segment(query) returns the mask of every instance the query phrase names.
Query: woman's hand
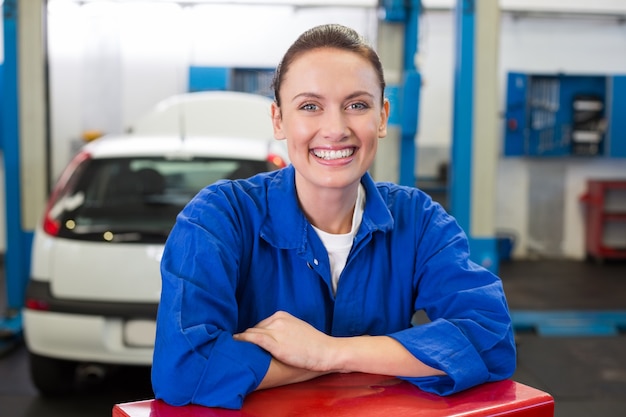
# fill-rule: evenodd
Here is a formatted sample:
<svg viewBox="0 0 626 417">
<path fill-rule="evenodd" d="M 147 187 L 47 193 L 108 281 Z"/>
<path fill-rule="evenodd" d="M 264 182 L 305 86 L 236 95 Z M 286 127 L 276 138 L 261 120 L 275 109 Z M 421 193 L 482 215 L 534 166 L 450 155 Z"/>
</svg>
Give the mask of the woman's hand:
<svg viewBox="0 0 626 417">
<path fill-rule="evenodd" d="M 319 331 L 309 324 L 285 312 L 280 311 L 241 333 L 232 336 L 237 340 L 253 343 L 268 351 L 275 360 L 290 368 L 289 378 L 293 378 L 294 369 L 299 369 L 320 374 L 334 372 L 360 372 L 398 376 L 417 377 L 437 375 L 446 375 L 443 371 L 431 367 L 423 363 L 416 358 L 396 340 L 387 336 L 373 336 L 333 337 Z M 300 374 L 295 373 L 300 380 L 309 378 L 311 373 L 304 377 Z M 272 380 L 270 386 L 275 386 L 283 382 L 276 383 Z"/>
<path fill-rule="evenodd" d="M 323 333 L 304 321 L 299 319 L 284 311 L 279 311 L 260 322 L 255 326 L 233 336 L 237 340 L 253 343 L 268 351 L 274 358 L 290 366 L 318 372 L 327 372 L 334 371 L 333 359 L 335 358 L 333 351 L 337 343 L 336 339 Z"/>
</svg>

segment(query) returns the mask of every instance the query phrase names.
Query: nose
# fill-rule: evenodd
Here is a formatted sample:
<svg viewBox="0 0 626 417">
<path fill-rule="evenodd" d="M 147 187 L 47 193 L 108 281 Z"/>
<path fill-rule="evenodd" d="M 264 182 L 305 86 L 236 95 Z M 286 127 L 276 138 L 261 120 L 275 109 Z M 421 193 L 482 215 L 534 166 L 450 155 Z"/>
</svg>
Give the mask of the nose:
<svg viewBox="0 0 626 417">
<path fill-rule="evenodd" d="M 349 136 L 349 129 L 345 114 L 339 109 L 326 109 L 322 121 L 321 131 L 324 138 L 333 141 L 339 141 Z"/>
</svg>

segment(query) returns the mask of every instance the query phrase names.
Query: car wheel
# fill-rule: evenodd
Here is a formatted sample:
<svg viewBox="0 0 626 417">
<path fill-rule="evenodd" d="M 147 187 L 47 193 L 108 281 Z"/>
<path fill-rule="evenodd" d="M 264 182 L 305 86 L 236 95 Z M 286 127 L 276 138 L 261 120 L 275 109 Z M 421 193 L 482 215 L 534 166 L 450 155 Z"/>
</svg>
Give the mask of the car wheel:
<svg viewBox="0 0 626 417">
<path fill-rule="evenodd" d="M 71 393 L 75 387 L 77 363 L 75 362 L 46 357 L 30 353 L 30 371 L 32 381 L 39 392 L 45 396 L 57 396 Z"/>
</svg>

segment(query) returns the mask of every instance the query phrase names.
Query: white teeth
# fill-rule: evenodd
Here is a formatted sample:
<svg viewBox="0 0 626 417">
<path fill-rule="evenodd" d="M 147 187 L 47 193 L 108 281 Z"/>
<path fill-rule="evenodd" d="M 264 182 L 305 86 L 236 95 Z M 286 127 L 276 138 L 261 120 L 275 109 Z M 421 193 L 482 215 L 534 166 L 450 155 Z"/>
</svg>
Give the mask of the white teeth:
<svg viewBox="0 0 626 417">
<path fill-rule="evenodd" d="M 338 150 L 314 150 L 314 155 L 325 160 L 331 160 L 345 158 L 351 156 L 354 152 L 353 148 Z"/>
</svg>

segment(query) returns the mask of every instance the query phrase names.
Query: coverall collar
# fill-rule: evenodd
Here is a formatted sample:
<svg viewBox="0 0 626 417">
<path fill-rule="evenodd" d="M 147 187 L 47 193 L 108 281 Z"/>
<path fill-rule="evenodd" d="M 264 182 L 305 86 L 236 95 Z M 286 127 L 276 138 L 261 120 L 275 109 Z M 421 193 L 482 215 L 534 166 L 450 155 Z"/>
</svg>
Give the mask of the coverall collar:
<svg viewBox="0 0 626 417">
<path fill-rule="evenodd" d="M 267 194 L 269 211 L 261 228 L 261 236 L 272 245 L 285 249 L 297 249 L 304 250 L 306 244 L 308 229 L 310 225 L 299 205 L 295 188 L 295 168 L 290 165 L 280 170 L 272 179 L 269 185 Z M 394 222 L 392 216 L 369 173 L 365 173 L 361 180 L 366 192 L 366 204 L 361 225 L 356 238 L 358 240 L 367 234 L 377 230 L 385 231 L 392 230 Z"/>
</svg>

